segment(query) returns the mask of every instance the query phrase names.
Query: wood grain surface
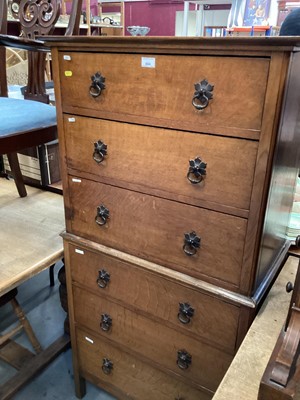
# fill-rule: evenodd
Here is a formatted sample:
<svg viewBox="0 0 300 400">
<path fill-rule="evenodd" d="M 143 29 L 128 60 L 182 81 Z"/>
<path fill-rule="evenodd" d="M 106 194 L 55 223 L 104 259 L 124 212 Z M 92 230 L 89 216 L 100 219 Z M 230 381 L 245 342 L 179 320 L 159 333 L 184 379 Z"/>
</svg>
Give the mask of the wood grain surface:
<svg viewBox="0 0 300 400">
<path fill-rule="evenodd" d="M 185 335 L 179 330 L 170 328 L 165 325 L 141 315 L 104 298 L 100 298 L 84 290 L 77 288 L 73 288 L 74 295 L 75 315 L 76 325 L 87 329 L 102 337 L 109 339 L 123 348 L 139 357 L 143 357 L 153 364 L 159 365 L 178 374 L 188 380 L 196 386 L 201 385 L 213 391 L 215 391 L 230 364 L 232 360 L 233 356 L 218 349 L 193 338 Z M 187 369 L 182 369 L 177 366 L 177 351 L 187 351 L 192 357 L 191 363 Z M 110 330 L 106 332 L 100 328 L 101 316 L 102 312 L 110 315 L 112 319 L 112 326 Z M 93 314 L 93 318 L 89 317 Z"/>
<path fill-rule="evenodd" d="M 164 279 L 161 275 L 149 272 L 142 268 L 103 254 L 86 250 L 79 246 L 69 245 L 69 255 L 72 266 L 72 277 L 74 284 L 84 288 L 102 297 L 108 298 L 134 310 L 142 313 L 162 323 L 166 323 L 170 326 L 192 336 L 201 338 L 216 345 L 233 352 L 235 348 L 236 335 L 239 318 L 239 307 L 228 303 L 199 291 L 196 286 L 188 288 L 180 281 L 173 279 Z M 179 302 L 188 302 L 194 309 L 194 314 L 189 323 L 183 324 L 178 320 Z M 110 274 L 110 280 L 105 288 L 100 288 L 97 283 L 99 272 L 103 269 Z"/>
<path fill-rule="evenodd" d="M 72 205 L 68 216 L 71 221 L 72 233 L 160 264 L 176 270 L 184 272 L 192 276 L 206 280 L 214 279 L 223 281 L 232 287 L 239 285 L 241 271 L 243 251 L 247 221 L 244 219 L 147 195 L 93 182 L 70 177 L 69 186 Z M 197 252 L 194 256 L 187 256 L 183 250 L 184 240 L 184 233 L 195 231 L 201 238 L 201 245 Z M 110 217 L 105 225 L 99 226 L 95 221 L 97 208 L 102 204 L 109 209 Z"/>
<path fill-rule="evenodd" d="M 77 340 L 80 363 L 86 367 L 82 372 L 85 377 L 95 384 L 100 386 L 116 396 L 119 400 L 128 399 L 128 393 L 131 393 L 131 398 L 136 399 L 146 399 L 150 397 L 163 400 L 188 398 L 190 400 L 210 400 L 213 394 L 207 390 L 197 390 L 195 387 L 176 378 L 175 374 L 168 374 L 159 369 L 144 362 L 104 339 L 99 340 L 96 335 L 81 329 L 77 329 Z M 113 369 L 112 373 L 108 375 L 104 374 L 101 368 L 103 358 L 109 358 L 113 363 Z"/>
<path fill-rule="evenodd" d="M 143 54 L 92 54 L 68 52 L 61 52 L 59 56 L 62 93 L 63 110 L 71 106 L 80 109 L 88 109 L 96 111 L 99 118 L 106 113 L 111 113 L 111 119 L 117 120 L 119 116 L 135 116 L 147 118 L 150 125 L 152 120 L 158 119 L 163 126 L 169 127 L 170 121 L 177 123 L 181 126 L 185 124 L 192 130 L 199 132 L 221 133 L 230 136 L 244 136 L 254 139 L 258 139 L 261 126 L 262 116 L 269 66 L 268 58 L 249 57 L 239 58 L 230 57 L 204 56 L 196 57 L 192 56 L 176 57 L 160 55 L 146 56 L 155 62 L 155 68 L 146 68 L 142 66 L 142 60 Z M 205 79 L 214 86 L 213 99 L 209 103 L 208 107 L 201 111 L 195 109 L 191 103 L 195 92 L 194 84 Z M 91 77 L 98 72 L 105 77 L 105 88 L 99 97 L 93 98 L 89 93 Z M 69 56 L 71 60 L 65 60 L 64 55 Z"/>
<path fill-rule="evenodd" d="M 225 211 L 235 214 L 239 211 L 235 209 L 249 210 L 258 144 L 254 141 L 163 129 L 155 128 L 76 116 L 65 115 L 64 121 L 66 148 L 66 159 L 68 168 L 92 174 L 92 179 L 98 179 L 106 183 L 127 188 L 131 184 L 132 190 L 143 191 L 147 193 L 159 192 L 162 196 L 195 205 L 205 205 L 210 208 L 216 208 L 216 204 L 231 207 L 230 211 L 224 207 Z M 198 157 L 207 164 L 205 180 L 198 184 L 192 184 L 188 179 L 189 161 Z M 107 154 L 103 162 L 98 164 L 93 158 L 94 144 L 99 140 L 107 145 Z M 192 173 L 191 179 L 196 179 Z"/>
<path fill-rule="evenodd" d="M 298 265 L 298 259 L 290 256 L 272 288 L 247 334 L 243 342 L 230 367 L 222 381 L 213 399 L 216 400 L 257 400 L 260 381 L 261 379 L 286 318 L 288 309 L 290 303 L 291 293 L 286 293 L 285 285 L 289 281 L 294 282 Z"/>
<path fill-rule="evenodd" d="M 28 195 L 25 199 L 19 197 L 13 181 L 9 181 L 0 177 L 0 215 L 1 225 L 0 236 L 1 246 L 0 269 L 0 295 L 2 295 L 44 269 L 49 267 L 63 257 L 63 244 L 60 235 L 65 226 L 64 217 L 63 199 L 61 195 L 52 193 L 38 189 L 28 187 Z"/>
</svg>

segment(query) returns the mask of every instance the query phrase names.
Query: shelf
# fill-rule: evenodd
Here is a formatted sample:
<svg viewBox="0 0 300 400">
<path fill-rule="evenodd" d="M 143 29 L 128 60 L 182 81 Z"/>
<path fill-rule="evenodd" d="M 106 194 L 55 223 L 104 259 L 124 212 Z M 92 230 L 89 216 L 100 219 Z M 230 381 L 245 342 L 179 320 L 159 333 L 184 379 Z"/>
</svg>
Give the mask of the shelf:
<svg viewBox="0 0 300 400">
<path fill-rule="evenodd" d="M 116 15 L 120 16 L 120 22 L 119 20 L 120 25 L 104 24 L 103 23 L 104 27 L 102 25 L 101 28 L 102 28 L 100 34 L 104 34 L 110 36 L 116 36 L 114 35 L 123 36 L 124 34 L 124 1 L 117 1 L 119 2 L 114 1 L 110 2 L 111 1 L 98 1 L 98 16 L 102 19 L 106 17 L 104 16 L 111 16 Z M 113 8 L 118 6 L 119 10 L 118 12 L 114 11 L 104 12 L 103 8 Z M 98 27 L 100 26 L 97 23 Z"/>
</svg>

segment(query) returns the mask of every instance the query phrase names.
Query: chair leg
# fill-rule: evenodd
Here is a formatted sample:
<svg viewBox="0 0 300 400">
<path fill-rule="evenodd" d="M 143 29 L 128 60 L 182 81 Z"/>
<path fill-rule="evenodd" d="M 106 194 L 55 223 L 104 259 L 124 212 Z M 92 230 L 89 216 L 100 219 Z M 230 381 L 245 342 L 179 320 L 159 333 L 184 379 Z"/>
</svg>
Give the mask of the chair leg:
<svg viewBox="0 0 300 400">
<path fill-rule="evenodd" d="M 54 270 L 55 264 L 54 264 L 50 266 L 49 270 L 50 286 L 51 287 L 53 287 L 55 283 L 54 276 Z"/>
<path fill-rule="evenodd" d="M 26 197 L 27 193 L 23 180 L 17 155 L 17 153 L 9 153 L 11 154 L 7 154 L 8 159 L 13 177 L 14 177 L 15 183 L 20 197 Z"/>
<path fill-rule="evenodd" d="M 37 354 L 41 352 L 42 350 L 41 346 L 33 331 L 33 330 L 25 315 L 16 298 L 14 298 L 10 301 L 16 314 L 28 337 L 34 349 Z"/>
</svg>

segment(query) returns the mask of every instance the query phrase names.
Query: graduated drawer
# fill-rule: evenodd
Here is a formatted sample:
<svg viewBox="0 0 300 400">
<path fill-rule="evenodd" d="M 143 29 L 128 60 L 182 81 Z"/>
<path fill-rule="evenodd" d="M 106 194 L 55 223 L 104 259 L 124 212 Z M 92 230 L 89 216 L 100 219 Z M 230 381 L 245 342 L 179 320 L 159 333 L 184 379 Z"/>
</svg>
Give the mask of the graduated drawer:
<svg viewBox="0 0 300 400">
<path fill-rule="evenodd" d="M 269 67 L 268 58 L 248 57 L 204 56 L 183 56 L 159 55 L 147 56 L 152 67 L 143 67 L 144 58 L 141 54 L 75 53 L 65 53 L 61 52 L 59 56 L 60 60 L 60 76 L 63 110 L 69 112 L 71 106 L 80 114 L 85 109 L 90 111 L 92 116 L 139 122 L 146 124 L 190 129 L 195 131 L 217 133 L 258 138 L 261 125 Z M 192 104 L 196 89 L 194 85 L 206 79 L 214 88 L 212 92 L 213 98 L 209 100 L 208 106 L 202 110 L 197 110 Z M 98 71 L 105 79 L 105 87 L 97 98 L 89 93 L 95 94 L 95 89 L 91 88 L 93 77 Z M 211 96 L 206 93 L 206 98 Z"/>
<path fill-rule="evenodd" d="M 159 320 L 167 322 L 183 332 L 190 332 L 200 337 L 222 346 L 230 351 L 234 352 L 239 318 L 239 307 L 229 304 L 214 297 L 203 294 L 195 289 L 191 289 L 170 279 L 165 279 L 158 273 L 152 273 L 142 268 L 100 253 L 95 253 L 82 248 L 69 245 L 69 252 L 72 280 L 78 284 L 102 296 L 106 296 L 132 308 L 151 315 Z"/>
<path fill-rule="evenodd" d="M 123 185 L 133 184 L 135 188 L 146 191 L 157 190 L 165 196 L 169 196 L 195 204 L 201 200 L 247 210 L 249 208 L 258 143 L 253 141 L 179 131 L 169 130 L 74 116 L 64 115 L 66 150 L 67 167 L 96 175 L 112 184 Z M 195 160 L 198 156 L 206 165 L 203 173 L 198 176 L 191 170 L 190 160 Z M 103 145 L 107 146 L 103 153 Z M 195 184 L 190 182 L 200 182 Z"/>
<path fill-rule="evenodd" d="M 149 398 L 163 400 L 177 400 L 181 399 L 190 400 L 210 400 L 213 394 L 208 391 L 202 391 L 198 390 L 187 382 L 185 384 L 182 380 L 178 380 L 172 375 L 167 374 L 159 369 L 143 362 L 132 355 L 127 353 L 107 342 L 99 339 L 96 336 L 77 328 L 77 345 L 80 368 L 81 375 L 99 386 L 113 392 L 119 399 L 149 400 Z M 109 361 L 113 364 L 111 369 L 106 365 L 110 365 Z M 104 360 L 107 360 L 104 366 Z"/>
<path fill-rule="evenodd" d="M 189 379 L 193 382 L 203 386 L 213 391 L 217 388 L 232 360 L 233 356 L 184 334 L 177 329 L 173 329 L 154 320 L 139 314 L 109 300 L 73 286 L 73 292 L 75 319 L 76 324 L 108 339 L 131 352 L 144 357 L 151 362 Z M 105 322 L 110 318 L 111 324 Z"/>
<path fill-rule="evenodd" d="M 70 208 L 65 211 L 69 217 L 68 226 L 69 232 L 125 252 L 188 274 L 188 275 L 206 280 L 217 279 L 219 284 L 224 281 L 238 287 L 240 279 L 247 220 L 240 218 L 188 205 L 87 180 L 69 177 Z M 197 247 L 201 238 L 200 248 Z M 109 212 L 109 219 L 105 218 Z"/>
</svg>

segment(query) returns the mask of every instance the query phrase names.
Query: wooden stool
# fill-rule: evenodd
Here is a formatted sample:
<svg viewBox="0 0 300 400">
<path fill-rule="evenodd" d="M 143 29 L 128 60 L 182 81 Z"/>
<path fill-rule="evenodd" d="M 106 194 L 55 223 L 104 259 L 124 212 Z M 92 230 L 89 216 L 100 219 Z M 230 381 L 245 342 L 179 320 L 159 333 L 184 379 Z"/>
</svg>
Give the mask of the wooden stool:
<svg viewBox="0 0 300 400">
<path fill-rule="evenodd" d="M 42 349 L 40 344 L 34 333 L 32 328 L 23 311 L 16 298 L 18 292 L 17 287 L 1 297 L 0 298 L 0 308 L 10 302 L 12 306 L 13 310 L 18 318 L 19 321 L 17 326 L 12 329 L 8 332 L 0 336 L 0 349 L 2 349 L 4 345 L 9 344 L 14 336 L 23 329 L 24 329 L 31 343 L 36 354 L 41 353 Z M 0 358 L 1 358 L 10 363 L 6 355 L 2 357 L 2 352 L 0 352 Z M 15 362 L 11 364 L 15 367 Z"/>
</svg>

